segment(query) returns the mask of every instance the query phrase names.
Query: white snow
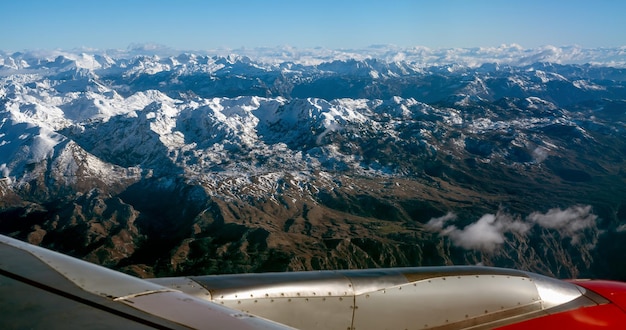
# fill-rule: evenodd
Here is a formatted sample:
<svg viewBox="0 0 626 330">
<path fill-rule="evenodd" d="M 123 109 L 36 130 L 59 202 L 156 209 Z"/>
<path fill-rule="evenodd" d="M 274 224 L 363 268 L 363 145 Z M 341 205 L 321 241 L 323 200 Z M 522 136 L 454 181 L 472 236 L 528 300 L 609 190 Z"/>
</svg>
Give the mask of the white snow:
<svg viewBox="0 0 626 330">
<path fill-rule="evenodd" d="M 415 125 L 411 141 L 435 153 L 447 143 L 464 149 L 463 136 L 445 141 L 447 129 L 464 129 L 464 133 L 479 134 L 490 131 L 531 128 L 551 124 L 576 125 L 568 116 L 525 118 L 492 118 L 488 115 L 471 116 L 458 109 L 434 107 L 413 99 L 396 96 L 385 99 L 337 99 L 242 96 L 233 98 L 200 96 L 193 91 L 194 83 L 218 82 L 217 72 L 228 72 L 229 77 L 247 78 L 247 70 L 288 74 L 296 81 L 334 72 L 358 75 L 379 82 L 400 75 L 418 76 L 432 70 L 445 74 L 446 70 L 459 80 L 458 105 L 468 104 L 489 98 L 488 76 L 472 77 L 469 69 L 502 71 L 508 65 L 528 65 L 546 60 L 558 63 L 626 63 L 624 49 L 582 50 L 575 47 L 545 47 L 530 50 L 514 44 L 488 48 L 464 49 L 444 49 L 381 47 L 364 50 L 343 50 L 279 48 L 176 54 L 167 49 L 147 47 L 143 55 L 137 55 L 137 49 L 107 53 L 91 51 L 71 52 L 58 51 L 0 55 L 0 145 L 0 173 L 5 177 L 18 177 L 24 174 L 24 164 L 54 160 L 59 176 L 71 181 L 79 167 L 87 165 L 92 176 L 110 175 L 113 179 L 133 175 L 138 171 L 113 166 L 90 154 L 65 136 L 82 138 L 94 154 L 121 153 L 151 170 L 165 159 L 184 170 L 185 175 L 208 182 L 216 187 L 244 187 L 257 180 L 268 193 L 279 189 L 277 182 L 282 180 L 302 191 L 317 189 L 303 184 L 314 171 L 347 168 L 369 174 L 384 175 L 390 172 L 387 163 L 362 164 L 364 156 L 351 154 L 344 148 L 356 146 L 357 141 L 376 136 L 400 140 L 399 127 Z M 525 92 L 540 91 L 544 84 L 556 80 L 568 82 L 564 76 L 544 70 L 532 69 L 506 77 L 506 84 L 518 86 Z M 558 111 L 555 104 L 534 96 L 523 99 L 529 109 Z M 554 149 L 544 140 L 541 147 L 529 147 L 536 161 L 541 162 Z M 587 79 L 573 79 L 571 85 L 582 90 L 602 91 L 603 87 Z M 338 67 L 324 71 L 316 66 L 330 62 Z M 510 144 L 525 147 L 531 144 L 516 140 Z M 479 66 L 486 63 L 496 63 L 486 69 Z M 183 90 L 186 82 L 190 90 Z"/>
<path fill-rule="evenodd" d="M 577 80 L 573 82 L 574 86 L 580 89 L 591 90 L 605 90 L 606 88 L 602 86 L 595 84 L 585 80 Z"/>
</svg>

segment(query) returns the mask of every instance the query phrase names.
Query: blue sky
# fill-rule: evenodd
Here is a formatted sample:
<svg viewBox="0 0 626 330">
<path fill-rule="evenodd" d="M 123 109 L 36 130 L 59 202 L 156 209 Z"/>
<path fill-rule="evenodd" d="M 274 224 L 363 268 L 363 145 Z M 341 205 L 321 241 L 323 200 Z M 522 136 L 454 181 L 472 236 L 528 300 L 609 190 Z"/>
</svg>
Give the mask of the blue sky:
<svg viewBox="0 0 626 330">
<path fill-rule="evenodd" d="M 27 49 L 70 49 L 80 47 L 104 49 L 125 49 L 131 44 L 155 43 L 183 50 L 207 50 L 221 48 L 292 46 L 302 48 L 316 47 L 335 48 L 363 48 L 370 45 L 391 44 L 403 47 L 424 46 L 432 48 L 485 47 L 516 43 L 526 47 L 578 45 L 586 48 L 626 46 L 626 1 L 616 0 L 423 0 L 333 0 L 302 1 L 298 0 L 227 0 L 219 1 L 203 0 L 153 1 L 141 0 L 21 0 L 0 2 L 0 50 L 17 51 Z"/>
</svg>

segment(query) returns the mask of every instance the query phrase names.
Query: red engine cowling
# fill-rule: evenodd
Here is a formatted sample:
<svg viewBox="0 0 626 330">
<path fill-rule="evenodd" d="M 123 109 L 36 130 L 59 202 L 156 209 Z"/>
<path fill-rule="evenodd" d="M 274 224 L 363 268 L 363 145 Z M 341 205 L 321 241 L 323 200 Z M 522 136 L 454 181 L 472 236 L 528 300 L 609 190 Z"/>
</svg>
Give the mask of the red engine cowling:
<svg viewBox="0 0 626 330">
<path fill-rule="evenodd" d="M 609 303 L 601 304 L 594 306 L 583 307 L 549 315 L 497 328 L 503 330 L 540 329 L 568 329 L 572 330 L 579 329 L 626 329 L 626 283 L 610 281 L 596 280 L 591 280 L 587 281 L 574 281 L 575 284 L 606 299 Z M 592 293 L 587 296 L 593 297 Z"/>
</svg>

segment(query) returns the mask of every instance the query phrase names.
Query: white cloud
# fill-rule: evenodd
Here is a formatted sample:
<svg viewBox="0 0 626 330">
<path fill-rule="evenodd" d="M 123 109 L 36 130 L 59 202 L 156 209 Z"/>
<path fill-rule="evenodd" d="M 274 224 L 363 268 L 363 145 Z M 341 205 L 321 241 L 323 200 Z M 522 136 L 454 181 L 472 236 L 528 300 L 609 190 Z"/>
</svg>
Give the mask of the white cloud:
<svg viewBox="0 0 626 330">
<path fill-rule="evenodd" d="M 447 222 L 451 220 L 456 220 L 457 217 L 455 213 L 449 212 L 447 214 L 441 217 L 436 218 L 432 218 L 426 225 L 429 229 L 433 230 L 442 231 L 446 223 Z"/>
<path fill-rule="evenodd" d="M 564 210 L 557 208 L 551 209 L 546 213 L 535 212 L 530 214 L 527 218 L 527 220 L 544 228 L 552 229 L 556 229 L 562 234 L 572 238 L 572 244 L 577 244 L 580 239 L 581 233 L 584 229 L 595 227 L 597 216 L 591 213 L 591 205 L 585 206 L 573 206 Z"/>
<path fill-rule="evenodd" d="M 467 249 L 477 248 L 483 250 L 493 250 L 495 246 L 504 242 L 504 236 L 500 226 L 496 225 L 496 217 L 492 214 L 486 214 L 475 223 L 471 224 L 460 230 L 458 229 L 450 230 L 449 235 L 452 240 L 458 245 Z"/>
<path fill-rule="evenodd" d="M 456 215 L 449 213 L 442 217 L 431 219 L 425 226 L 431 230 L 438 231 L 442 234 L 449 237 L 455 245 L 468 249 L 477 249 L 485 251 L 493 251 L 496 247 L 504 242 L 506 233 L 516 232 L 517 233 L 525 233 L 532 227 L 527 223 L 517 220 L 506 214 L 500 212 L 496 214 L 485 214 L 476 222 L 466 226 L 460 229 L 454 225 L 446 225 L 447 222 L 456 220 Z"/>
<path fill-rule="evenodd" d="M 590 229 L 597 229 L 596 221 L 598 217 L 591 213 L 591 206 L 573 206 L 564 210 L 558 208 L 550 209 L 547 213 L 534 212 L 527 216 L 524 221 L 517 217 L 501 212 L 494 214 L 486 214 L 476 221 L 462 228 L 457 227 L 454 223 L 457 219 L 457 215 L 451 212 L 441 217 L 433 218 L 425 225 L 427 229 L 448 237 L 454 245 L 467 249 L 472 249 L 493 252 L 497 247 L 505 242 L 507 233 L 514 233 L 525 234 L 535 225 L 544 228 L 558 231 L 562 236 L 571 238 L 571 244 L 579 244 L 584 236 L 584 231 Z M 618 231 L 626 231 L 626 225 L 619 227 Z"/>
<path fill-rule="evenodd" d="M 547 149 L 543 147 L 536 147 L 532 153 L 533 157 L 537 163 L 540 163 L 544 161 L 549 155 L 548 149 Z"/>
</svg>

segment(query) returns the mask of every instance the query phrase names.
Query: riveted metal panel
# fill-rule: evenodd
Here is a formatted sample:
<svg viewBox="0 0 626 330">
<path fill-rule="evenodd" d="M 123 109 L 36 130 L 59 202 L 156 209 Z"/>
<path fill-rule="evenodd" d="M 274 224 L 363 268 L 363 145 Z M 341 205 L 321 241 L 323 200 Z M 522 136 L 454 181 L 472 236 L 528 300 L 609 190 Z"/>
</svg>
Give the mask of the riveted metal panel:
<svg viewBox="0 0 626 330">
<path fill-rule="evenodd" d="M 438 267 L 434 266 L 432 267 L 416 267 L 399 269 L 409 282 L 413 282 L 440 277 L 451 276 L 483 275 L 501 275 L 523 277 L 528 277 L 528 273 L 518 270 L 501 268 L 477 266 L 454 266 Z"/>
<path fill-rule="evenodd" d="M 305 272 L 301 273 L 277 273 L 210 276 L 190 277 L 210 291 L 214 300 L 232 300 L 262 298 L 288 298 L 333 296 L 340 297 L 353 296 L 353 290 L 351 282 L 344 276 L 335 272 Z"/>
<path fill-rule="evenodd" d="M 210 292 L 212 296 L 204 298 L 231 308 L 257 315 L 274 321 L 301 329 L 346 329 L 351 326 L 353 311 L 354 295 L 353 286 L 349 279 L 340 273 L 333 271 L 290 273 L 273 273 L 191 277 L 194 281 L 198 282 Z"/>
<path fill-rule="evenodd" d="M 352 323 L 353 309 L 353 305 L 354 301 L 353 297 L 341 297 L 331 296 L 329 297 L 271 298 L 263 299 L 251 299 L 229 300 L 219 301 L 226 306 L 232 308 L 273 320 L 282 324 L 305 330 L 312 329 L 349 329 Z"/>
<path fill-rule="evenodd" d="M 354 323 L 354 328 L 358 330 L 365 329 L 425 329 L 443 326 L 478 318 L 485 322 L 485 316 L 492 314 L 496 315 L 508 310 L 519 310 L 521 314 L 541 309 L 540 298 L 533 282 L 526 277 L 522 277 L 502 275 L 474 275 L 472 276 L 452 276 L 435 278 L 392 287 L 367 294 L 357 296 Z M 520 308 L 526 306 L 530 308 Z"/>
<path fill-rule="evenodd" d="M 193 329 L 288 329 L 290 328 L 281 324 L 252 315 L 235 310 L 204 300 L 189 296 L 181 292 L 160 292 L 138 296 L 128 297 L 119 301 L 140 310 L 150 313 Z"/>
<path fill-rule="evenodd" d="M 206 300 L 211 300 L 211 293 L 198 283 L 189 278 L 185 277 L 171 277 L 169 278 L 160 278 L 144 279 L 144 280 L 166 287 L 176 290 L 181 291 L 189 295 L 200 298 Z"/>
<path fill-rule="evenodd" d="M 344 272 L 342 274 L 349 279 L 355 295 L 357 295 L 377 291 L 385 288 L 397 286 L 408 283 L 407 279 L 401 271 L 393 269 L 388 270 L 382 269 L 378 270 L 373 269 L 369 270 Z"/>
</svg>

